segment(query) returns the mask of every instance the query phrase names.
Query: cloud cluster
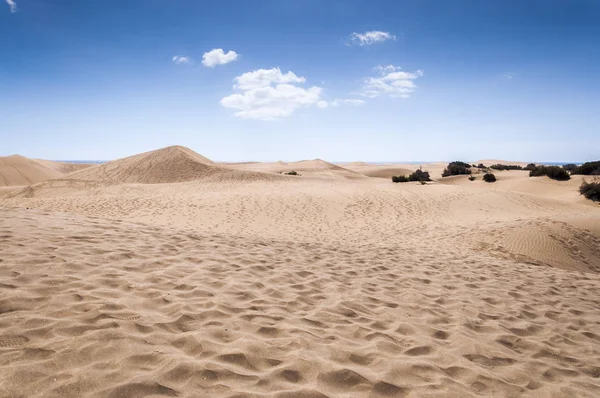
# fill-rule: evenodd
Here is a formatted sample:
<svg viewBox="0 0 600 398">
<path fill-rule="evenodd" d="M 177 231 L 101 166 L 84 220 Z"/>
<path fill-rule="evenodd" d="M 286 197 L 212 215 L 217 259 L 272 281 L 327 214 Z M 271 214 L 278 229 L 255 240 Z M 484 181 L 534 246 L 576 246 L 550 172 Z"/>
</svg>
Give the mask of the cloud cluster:
<svg viewBox="0 0 600 398">
<path fill-rule="evenodd" d="M 13 0 L 6 0 L 7 5 L 8 4 L 11 13 L 16 13 L 17 11 L 17 5 L 15 1 Z"/>
<path fill-rule="evenodd" d="M 202 64 L 207 67 L 214 67 L 218 65 L 226 64 L 234 61 L 238 58 L 239 54 L 234 51 L 229 51 L 225 54 L 224 50 L 219 48 L 220 49 L 214 49 L 210 51 L 203 54 L 202 60 Z"/>
<path fill-rule="evenodd" d="M 386 94 L 392 97 L 398 97 L 407 98 L 413 93 L 417 86 L 413 81 L 422 76 L 424 71 L 420 70 L 413 72 L 405 72 L 400 70 L 400 68 L 391 65 L 379 66 L 374 69 L 379 75 L 376 77 L 370 77 L 365 80 L 360 94 L 366 97 L 373 98 Z"/>
<path fill-rule="evenodd" d="M 175 56 L 172 58 L 172 62 L 176 64 L 190 64 L 194 61 L 191 60 L 191 58 L 183 56 Z"/>
<path fill-rule="evenodd" d="M 236 110 L 235 115 L 242 118 L 265 120 L 274 120 L 290 116 L 296 109 L 313 105 L 319 103 L 322 88 L 314 86 L 309 88 L 303 88 L 298 85 L 305 83 L 306 79 L 298 76 L 290 71 L 284 74 L 278 67 L 270 69 L 261 69 L 245 73 L 235 78 L 234 90 L 243 91 L 223 98 L 220 102 L 222 106 Z"/>
<path fill-rule="evenodd" d="M 396 40 L 396 36 L 389 33 L 390 32 L 374 31 L 370 31 L 362 33 L 353 32 L 349 37 L 349 41 L 347 45 L 355 44 L 360 46 L 371 45 L 375 43 L 382 42 L 389 40 Z"/>
</svg>

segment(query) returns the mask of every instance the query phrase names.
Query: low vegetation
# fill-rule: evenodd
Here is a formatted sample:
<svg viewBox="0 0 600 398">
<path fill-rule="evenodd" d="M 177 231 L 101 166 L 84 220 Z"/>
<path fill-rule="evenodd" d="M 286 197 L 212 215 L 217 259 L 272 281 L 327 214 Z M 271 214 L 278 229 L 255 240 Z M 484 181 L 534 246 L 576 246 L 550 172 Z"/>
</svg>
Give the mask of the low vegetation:
<svg viewBox="0 0 600 398">
<path fill-rule="evenodd" d="M 409 178 L 403 175 L 402 175 L 400 176 L 392 176 L 392 180 L 394 183 L 409 182 Z"/>
<path fill-rule="evenodd" d="M 409 181 L 431 181 L 430 174 L 426 171 L 422 171 L 422 169 L 417 169 L 417 170 L 408 176 Z"/>
<path fill-rule="evenodd" d="M 490 173 L 486 173 L 483 177 L 483 179 L 485 182 L 492 183 L 496 181 L 496 178 L 494 174 Z"/>
<path fill-rule="evenodd" d="M 571 170 L 571 174 L 590 175 L 600 175 L 600 159 L 599 161 L 595 161 L 583 163 L 581 166 L 578 166 Z"/>
<path fill-rule="evenodd" d="M 487 167 L 481 163 L 477 165 L 476 168 L 483 169 L 487 169 Z"/>
<path fill-rule="evenodd" d="M 283 173 L 286 175 L 300 176 L 300 174 L 293 170 L 291 171 Z"/>
<path fill-rule="evenodd" d="M 495 164 L 489 167 L 492 169 L 501 171 L 506 170 L 523 170 L 523 167 L 518 165 L 507 165 L 499 164 Z"/>
<path fill-rule="evenodd" d="M 471 165 L 467 163 L 460 161 L 455 161 L 449 163 L 442 173 L 442 177 L 445 177 L 455 175 L 468 175 L 472 173 L 470 169 Z"/>
<path fill-rule="evenodd" d="M 477 180 L 476 179 L 476 177 L 472 175 L 467 178 L 471 181 Z"/>
<path fill-rule="evenodd" d="M 408 177 L 403 175 L 401 176 L 393 176 L 391 180 L 395 183 L 415 181 L 419 181 L 423 184 L 427 181 L 431 181 L 430 174 L 426 171 L 421 170 L 423 169 L 417 169 L 415 172 L 411 173 Z"/>
<path fill-rule="evenodd" d="M 531 163 L 529 164 L 524 168 L 522 169 L 530 171 L 536 168 L 537 167 L 535 163 Z"/>
<path fill-rule="evenodd" d="M 529 176 L 532 177 L 547 176 L 552 179 L 560 181 L 565 181 L 570 179 L 570 174 L 564 169 L 558 166 L 546 166 L 540 165 L 530 170 Z"/>
<path fill-rule="evenodd" d="M 579 193 L 588 199 L 595 201 L 600 201 L 600 179 L 596 178 L 591 182 L 589 183 L 584 180 L 579 188 Z"/>
<path fill-rule="evenodd" d="M 571 172 L 575 170 L 578 166 L 576 164 L 572 164 L 573 163 L 569 164 L 565 164 L 561 167 L 564 169 L 569 172 Z"/>
</svg>

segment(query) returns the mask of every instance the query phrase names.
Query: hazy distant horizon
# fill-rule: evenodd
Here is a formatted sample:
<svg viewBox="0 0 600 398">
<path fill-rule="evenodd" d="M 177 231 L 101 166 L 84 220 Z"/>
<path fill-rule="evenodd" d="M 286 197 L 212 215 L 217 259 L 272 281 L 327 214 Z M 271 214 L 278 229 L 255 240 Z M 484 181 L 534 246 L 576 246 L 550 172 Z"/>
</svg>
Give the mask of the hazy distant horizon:
<svg viewBox="0 0 600 398">
<path fill-rule="evenodd" d="M 375 165 L 396 164 L 412 164 L 416 165 L 423 164 L 428 164 L 440 162 L 449 162 L 458 160 L 459 159 L 451 160 L 414 161 L 404 161 L 400 160 L 396 161 L 362 161 L 358 160 L 352 161 L 330 161 L 323 159 L 333 164 L 345 164 L 355 162 L 362 162 Z M 513 161 L 516 162 L 529 162 L 546 165 L 556 165 L 561 166 L 567 164 L 575 164 L 579 165 L 585 163 L 584 161 L 570 161 L 558 162 L 536 161 L 527 161 L 507 160 L 507 162 Z M 58 162 L 89 164 L 103 164 L 117 159 L 111 160 L 52 160 Z M 268 163 L 273 161 L 265 161 L 267 162 L 253 160 L 225 161 L 213 160 L 218 163 L 241 163 L 245 162 Z M 285 162 L 296 162 L 308 159 L 301 159 L 299 160 L 281 160 Z M 472 159 L 467 162 L 474 162 Z"/>
</svg>

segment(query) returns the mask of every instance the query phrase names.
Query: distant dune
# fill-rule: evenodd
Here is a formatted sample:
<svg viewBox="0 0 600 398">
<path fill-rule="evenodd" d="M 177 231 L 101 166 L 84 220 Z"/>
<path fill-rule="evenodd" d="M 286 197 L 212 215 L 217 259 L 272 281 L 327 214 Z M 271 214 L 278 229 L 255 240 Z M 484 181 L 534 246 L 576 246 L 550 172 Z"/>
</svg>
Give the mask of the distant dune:
<svg viewBox="0 0 600 398">
<path fill-rule="evenodd" d="M 320 159 L 315 159 L 311 160 L 305 160 L 293 162 L 286 162 L 280 161 L 269 163 L 227 163 L 223 165 L 240 170 L 248 170 L 279 174 L 291 171 L 295 171 L 305 176 L 332 178 L 339 178 L 354 179 L 363 177 L 361 174 L 354 171 L 325 161 Z"/>
<path fill-rule="evenodd" d="M 31 159 L 18 155 L 11 155 L 13 156 L 0 157 L 0 186 L 23 186 L 37 183 L 54 178 L 58 178 L 70 172 L 91 166 L 87 164 L 74 164 L 44 160 Z"/>
</svg>

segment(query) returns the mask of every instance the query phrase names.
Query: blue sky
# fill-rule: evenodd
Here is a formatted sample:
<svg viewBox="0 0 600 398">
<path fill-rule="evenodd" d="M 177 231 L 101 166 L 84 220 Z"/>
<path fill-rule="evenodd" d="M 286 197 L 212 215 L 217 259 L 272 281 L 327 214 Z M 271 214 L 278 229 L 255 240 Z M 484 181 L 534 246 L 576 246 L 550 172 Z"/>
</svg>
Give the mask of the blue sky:
<svg viewBox="0 0 600 398">
<path fill-rule="evenodd" d="M 581 161 L 598 159 L 600 151 L 600 2 L 596 0 L 410 1 L 283 1 L 35 0 L 3 0 L 0 9 L 0 146 L 0 156 L 16 153 L 31 157 L 51 159 L 113 159 L 174 144 L 187 146 L 214 160 L 294 160 L 320 158 L 335 161 L 446 160 L 492 158 L 529 161 Z"/>
</svg>

